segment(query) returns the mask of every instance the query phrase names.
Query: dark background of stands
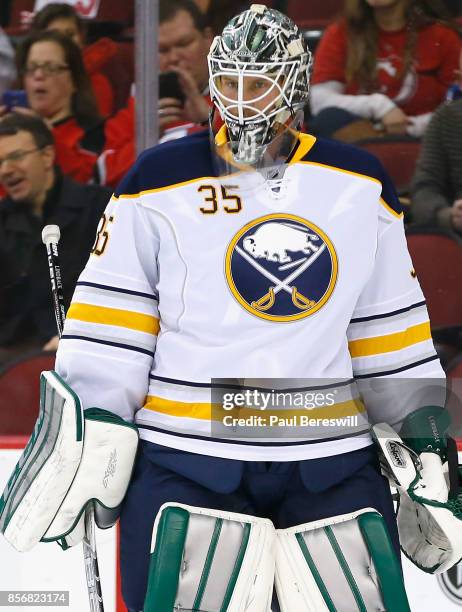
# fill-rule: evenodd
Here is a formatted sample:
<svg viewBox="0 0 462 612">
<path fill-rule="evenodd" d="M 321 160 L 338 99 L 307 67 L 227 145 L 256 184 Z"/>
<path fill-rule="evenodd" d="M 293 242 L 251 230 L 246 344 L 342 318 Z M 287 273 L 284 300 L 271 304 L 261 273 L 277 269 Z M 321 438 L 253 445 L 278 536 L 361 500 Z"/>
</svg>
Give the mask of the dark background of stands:
<svg viewBox="0 0 462 612">
<path fill-rule="evenodd" d="M 119 53 L 102 69 L 114 84 L 117 94 L 115 103 L 117 109 L 122 107 L 129 92 L 129 82 L 134 78 L 134 0 L 101 0 L 97 17 L 91 20 L 86 20 L 87 32 L 87 43 L 90 44 L 105 35 L 119 44 Z M 302 28 L 306 40 L 311 50 L 314 51 L 325 27 L 339 15 L 343 6 L 343 0 L 322 0 L 322 2 L 313 2 L 305 0 L 268 0 L 266 4 L 287 13 Z M 32 11 L 36 0 L 0 0 L 0 24 L 9 35 L 15 46 L 27 33 L 27 28 L 21 22 L 21 13 Z M 462 0 L 445 0 L 450 11 L 460 22 L 462 28 Z M 236 5 L 242 6 L 242 2 L 236 2 Z"/>
<path fill-rule="evenodd" d="M 295 20 L 302 29 L 309 30 L 322 29 L 338 14 L 343 5 L 343 0 L 324 0 L 320 2 L 310 2 L 306 0 L 268 0 L 266 4 L 285 12 Z M 90 24 L 90 32 L 92 36 L 107 35 L 111 32 L 119 34 L 127 27 L 133 26 L 134 0 L 101 0 L 100 8 L 96 19 Z M 36 0 L 3 0 L 0 4 L 0 26 L 13 29 L 19 25 L 18 17 L 21 11 L 31 11 Z M 462 17 L 462 0 L 444 0 L 453 17 Z"/>
</svg>

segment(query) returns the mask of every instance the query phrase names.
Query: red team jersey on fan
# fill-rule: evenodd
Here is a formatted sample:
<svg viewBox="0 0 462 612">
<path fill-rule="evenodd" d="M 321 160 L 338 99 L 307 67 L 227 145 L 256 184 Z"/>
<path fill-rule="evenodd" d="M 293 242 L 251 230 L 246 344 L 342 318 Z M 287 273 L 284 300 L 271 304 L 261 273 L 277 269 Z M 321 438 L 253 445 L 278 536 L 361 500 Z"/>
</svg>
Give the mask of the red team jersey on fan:
<svg viewBox="0 0 462 612">
<path fill-rule="evenodd" d="M 405 75 L 401 75 L 407 35 L 406 29 L 393 32 L 379 31 L 378 54 L 377 87 L 372 91 L 362 91 L 356 82 L 346 85 L 345 94 L 373 93 L 380 92 L 392 99 L 409 117 L 433 111 L 444 99 L 446 91 L 455 78 L 455 71 L 458 67 L 462 45 L 458 34 L 449 27 L 439 24 L 431 24 L 419 30 L 413 62 L 410 70 Z M 314 85 L 329 81 L 336 81 L 346 83 L 347 32 L 345 21 L 340 21 L 327 28 L 316 51 L 312 81 Z"/>
<path fill-rule="evenodd" d="M 102 150 L 104 145 L 104 122 L 97 123 L 89 129 L 85 130 L 74 117 L 70 117 L 53 125 L 52 131 L 55 143 L 56 155 L 56 161 L 63 173 L 69 176 L 79 183 L 90 183 L 93 178 L 98 157 Z"/>
</svg>

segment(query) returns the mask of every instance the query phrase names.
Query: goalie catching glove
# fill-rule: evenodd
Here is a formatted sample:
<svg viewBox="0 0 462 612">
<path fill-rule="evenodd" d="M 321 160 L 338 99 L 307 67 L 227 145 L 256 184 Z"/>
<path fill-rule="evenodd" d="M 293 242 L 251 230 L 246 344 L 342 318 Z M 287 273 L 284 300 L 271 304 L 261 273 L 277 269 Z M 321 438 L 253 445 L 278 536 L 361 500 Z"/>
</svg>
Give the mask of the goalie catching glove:
<svg viewBox="0 0 462 612">
<path fill-rule="evenodd" d="M 89 502 L 94 504 L 95 521 L 99 528 L 108 528 L 116 522 L 121 504 L 131 477 L 138 441 L 137 428 L 109 411 L 93 408 L 84 411 L 77 396 L 54 371 L 42 372 L 40 384 L 40 413 L 32 435 L 14 470 L 0 499 L 0 530 L 17 551 L 27 551 L 40 541 L 58 541 L 64 549 L 81 541 L 84 535 L 84 513 Z"/>
<path fill-rule="evenodd" d="M 456 564 L 462 557 L 462 492 L 457 464 L 454 470 L 452 464 L 457 462 L 457 455 L 453 458 L 448 451 L 448 440 L 446 432 L 449 426 L 449 417 L 443 408 L 429 406 L 417 410 L 409 415 L 405 420 L 401 430 L 402 439 L 386 422 L 373 426 L 373 433 L 380 450 L 380 457 L 384 474 L 390 479 L 392 485 L 396 487 L 399 495 L 397 519 L 401 548 L 405 555 L 422 570 L 431 573 L 442 573 Z"/>
</svg>

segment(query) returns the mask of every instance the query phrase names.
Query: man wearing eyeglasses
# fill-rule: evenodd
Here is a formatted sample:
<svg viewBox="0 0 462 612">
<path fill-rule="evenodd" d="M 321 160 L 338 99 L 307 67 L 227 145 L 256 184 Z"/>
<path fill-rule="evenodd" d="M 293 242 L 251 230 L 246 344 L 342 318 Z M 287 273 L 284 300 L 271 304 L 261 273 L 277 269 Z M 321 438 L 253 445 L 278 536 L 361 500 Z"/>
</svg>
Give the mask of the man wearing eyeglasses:
<svg viewBox="0 0 462 612">
<path fill-rule="evenodd" d="M 56 348 L 54 316 L 49 287 L 49 276 L 45 250 L 41 242 L 41 232 L 44 225 L 51 223 L 59 225 L 61 230 L 60 254 L 65 302 L 69 302 L 79 274 L 85 264 L 93 244 L 99 219 L 111 194 L 109 190 L 98 186 L 80 185 L 61 173 L 55 164 L 55 151 L 52 133 L 41 119 L 12 112 L 0 120 L 0 183 L 7 195 L 0 204 L 0 365 L 25 350 L 45 347 L 48 351 Z"/>
</svg>

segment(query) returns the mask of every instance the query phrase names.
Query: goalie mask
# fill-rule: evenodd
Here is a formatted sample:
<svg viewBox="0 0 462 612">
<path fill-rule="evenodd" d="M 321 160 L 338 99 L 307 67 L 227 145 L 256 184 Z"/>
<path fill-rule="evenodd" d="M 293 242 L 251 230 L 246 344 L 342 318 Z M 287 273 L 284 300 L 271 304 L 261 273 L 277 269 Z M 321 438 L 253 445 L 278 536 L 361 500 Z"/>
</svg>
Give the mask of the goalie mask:
<svg viewBox="0 0 462 612">
<path fill-rule="evenodd" d="M 208 57 L 211 97 L 226 125 L 232 156 L 236 163 L 258 165 L 267 150 L 273 159 L 281 155 L 280 146 L 284 133 L 293 132 L 295 124 L 300 121 L 301 112 L 309 97 L 309 78 L 311 63 L 311 55 L 297 26 L 289 18 L 277 11 L 255 3 L 249 10 L 243 12 L 231 20 L 224 29 L 222 35 L 214 38 Z"/>
</svg>

